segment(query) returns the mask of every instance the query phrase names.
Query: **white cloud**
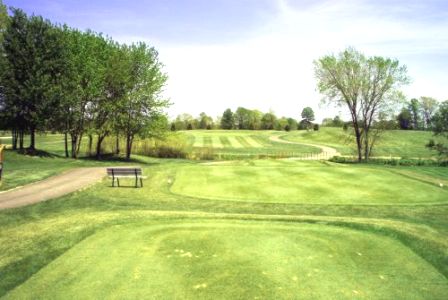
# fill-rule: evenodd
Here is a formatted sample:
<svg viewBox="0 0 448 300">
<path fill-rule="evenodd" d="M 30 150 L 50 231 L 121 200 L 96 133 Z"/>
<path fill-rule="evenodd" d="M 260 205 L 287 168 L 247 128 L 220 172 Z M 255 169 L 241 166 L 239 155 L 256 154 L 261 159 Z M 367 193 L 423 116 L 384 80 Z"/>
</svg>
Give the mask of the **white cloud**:
<svg viewBox="0 0 448 300">
<path fill-rule="evenodd" d="M 328 116 L 333 116 L 342 109 L 317 109 L 321 97 L 315 90 L 316 83 L 313 73 L 313 60 L 325 54 L 338 52 L 348 46 L 354 46 L 367 54 L 394 57 L 407 64 L 414 82 L 405 90 L 411 98 L 426 95 L 437 97 L 443 100 L 448 98 L 441 71 L 427 69 L 423 58 L 434 53 L 448 53 L 448 26 L 433 25 L 400 18 L 396 6 L 389 15 L 384 13 L 387 7 L 376 7 L 365 2 L 355 1 L 330 1 L 301 8 L 293 8 L 285 1 L 279 0 L 277 12 L 267 24 L 252 34 L 252 38 L 232 44 L 187 46 L 156 43 L 161 59 L 165 63 L 167 72 L 170 78 L 165 93 L 175 103 L 169 111 L 171 116 L 186 112 L 197 116 L 202 110 L 214 116 L 219 115 L 227 108 L 235 109 L 239 106 L 258 109 L 265 111 L 272 109 L 279 115 L 284 115 L 298 118 L 302 108 L 308 105 L 316 109 L 318 119 Z"/>
</svg>

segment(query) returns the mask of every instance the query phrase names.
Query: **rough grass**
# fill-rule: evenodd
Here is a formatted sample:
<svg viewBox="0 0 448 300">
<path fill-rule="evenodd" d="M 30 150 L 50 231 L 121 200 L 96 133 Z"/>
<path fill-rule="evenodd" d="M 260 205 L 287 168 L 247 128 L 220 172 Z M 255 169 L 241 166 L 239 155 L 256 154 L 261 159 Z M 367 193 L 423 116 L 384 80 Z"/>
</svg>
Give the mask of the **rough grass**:
<svg viewBox="0 0 448 300">
<path fill-rule="evenodd" d="M 425 147 L 430 139 L 434 139 L 437 141 L 444 141 L 441 137 L 434 138 L 432 132 L 422 131 L 386 130 L 382 135 L 375 145 L 372 155 L 382 157 L 424 158 L 429 158 L 438 156 L 436 152 Z M 356 146 L 354 138 L 349 131 L 345 131 L 341 128 L 321 127 L 320 131 L 294 131 L 282 136 L 285 140 L 297 142 L 321 144 L 335 148 L 343 155 L 352 155 L 356 153 Z"/>
</svg>

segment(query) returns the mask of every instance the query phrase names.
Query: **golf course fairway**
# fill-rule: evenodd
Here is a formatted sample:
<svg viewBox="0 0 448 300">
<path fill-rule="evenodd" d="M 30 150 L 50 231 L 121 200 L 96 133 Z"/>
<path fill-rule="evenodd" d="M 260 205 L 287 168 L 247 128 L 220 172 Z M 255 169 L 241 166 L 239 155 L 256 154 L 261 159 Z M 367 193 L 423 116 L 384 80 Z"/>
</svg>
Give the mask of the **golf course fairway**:
<svg viewBox="0 0 448 300">
<path fill-rule="evenodd" d="M 169 299 L 273 299 L 334 299 L 356 297 L 362 299 L 439 299 L 448 294 L 447 279 L 428 263 L 399 242 L 390 238 L 365 232 L 319 224 L 248 221 L 170 221 L 139 223 L 112 227 L 98 232 L 83 241 L 49 264 L 24 283 L 8 293 L 5 299 L 53 299 L 68 298 L 91 299 L 137 299 L 146 298 Z"/>
<path fill-rule="evenodd" d="M 441 188 L 437 182 L 430 182 L 422 180 L 419 174 L 407 171 L 406 175 L 383 168 L 356 166 L 349 168 L 343 165 L 330 164 L 319 162 L 305 162 L 262 160 L 248 162 L 240 161 L 224 163 L 195 165 L 182 167 L 177 171 L 174 183 L 170 190 L 174 193 L 180 195 L 207 199 L 275 203 L 326 204 L 406 204 L 439 203 L 448 201 L 448 192 L 445 188 Z"/>
</svg>

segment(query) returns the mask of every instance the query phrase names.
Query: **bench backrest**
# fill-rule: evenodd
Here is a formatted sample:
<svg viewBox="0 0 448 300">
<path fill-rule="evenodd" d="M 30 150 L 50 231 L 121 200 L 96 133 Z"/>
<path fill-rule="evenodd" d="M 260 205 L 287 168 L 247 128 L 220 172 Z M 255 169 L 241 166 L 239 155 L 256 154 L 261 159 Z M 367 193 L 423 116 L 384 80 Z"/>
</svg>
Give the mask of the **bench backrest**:
<svg viewBox="0 0 448 300">
<path fill-rule="evenodd" d="M 126 175 L 133 176 L 131 175 L 141 176 L 142 174 L 142 169 L 140 168 L 107 168 L 107 174 L 110 176 L 115 176 L 113 175 L 121 176 Z"/>
</svg>

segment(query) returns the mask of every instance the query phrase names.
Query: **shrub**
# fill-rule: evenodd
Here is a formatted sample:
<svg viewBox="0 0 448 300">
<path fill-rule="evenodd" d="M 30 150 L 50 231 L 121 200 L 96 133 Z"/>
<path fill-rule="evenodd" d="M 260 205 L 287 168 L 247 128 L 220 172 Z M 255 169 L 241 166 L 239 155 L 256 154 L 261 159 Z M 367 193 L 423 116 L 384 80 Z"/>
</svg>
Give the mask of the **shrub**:
<svg viewBox="0 0 448 300">
<path fill-rule="evenodd" d="M 319 124 L 315 124 L 314 123 L 313 128 L 314 131 L 318 131 L 319 129 Z"/>
</svg>

